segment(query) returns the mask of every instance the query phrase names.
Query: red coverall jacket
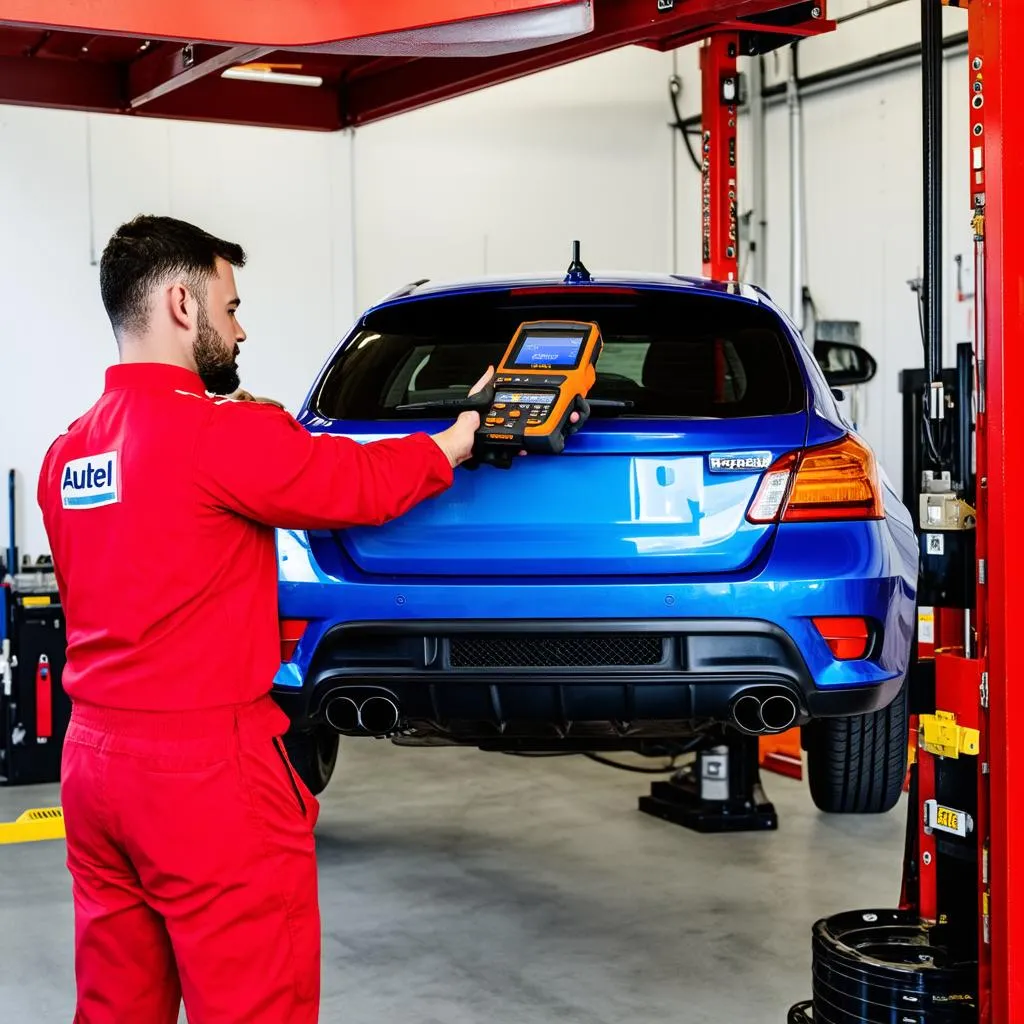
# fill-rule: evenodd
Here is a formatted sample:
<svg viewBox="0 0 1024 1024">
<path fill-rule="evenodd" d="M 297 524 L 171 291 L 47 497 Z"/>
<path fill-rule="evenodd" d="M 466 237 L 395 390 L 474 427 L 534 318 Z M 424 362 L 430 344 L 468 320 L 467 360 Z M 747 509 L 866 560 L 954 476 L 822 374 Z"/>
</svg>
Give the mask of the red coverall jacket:
<svg viewBox="0 0 1024 1024">
<path fill-rule="evenodd" d="M 176 710 L 247 703 L 266 693 L 280 662 L 274 527 L 305 529 L 384 523 L 451 485 L 453 469 L 438 445 L 427 435 L 362 444 L 333 436 L 313 436 L 289 414 L 269 404 L 209 399 L 198 375 L 166 364 L 127 364 L 108 369 L 106 391 L 96 405 L 53 444 L 44 461 L 38 492 L 67 618 L 68 648 L 63 682 L 72 701 L 129 709 Z"/>
<path fill-rule="evenodd" d="M 287 413 L 271 405 L 209 399 L 197 374 L 161 363 L 111 367 L 103 396 L 52 445 L 44 460 L 38 491 L 67 621 L 68 649 L 63 682 L 74 706 L 65 743 L 62 792 L 75 903 L 78 1024 L 174 1024 L 183 994 L 191 1024 L 303 1024 L 317 1020 L 320 945 L 313 830 L 319 806 L 292 770 L 279 739 L 288 721 L 267 696 L 279 662 L 275 528 L 310 528 L 383 523 L 451 485 L 453 469 L 437 444 L 425 434 L 364 445 L 339 437 L 311 435 Z"/>
</svg>

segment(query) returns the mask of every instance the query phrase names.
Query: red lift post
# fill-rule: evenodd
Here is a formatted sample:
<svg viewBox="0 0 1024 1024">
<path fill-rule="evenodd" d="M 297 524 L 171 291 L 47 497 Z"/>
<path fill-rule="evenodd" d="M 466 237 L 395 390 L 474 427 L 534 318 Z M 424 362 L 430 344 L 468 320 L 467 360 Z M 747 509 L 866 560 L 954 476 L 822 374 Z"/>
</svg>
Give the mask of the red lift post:
<svg viewBox="0 0 1024 1024">
<path fill-rule="evenodd" d="M 738 244 L 737 125 L 740 99 L 738 65 L 740 38 L 737 32 L 717 32 L 701 45 L 700 60 L 702 76 L 702 129 L 701 236 L 703 275 L 719 281 L 736 282 L 739 276 Z"/>
<path fill-rule="evenodd" d="M 921 716 L 915 793 L 917 886 L 908 902 L 926 921 L 944 923 L 947 909 L 962 910 L 966 901 L 939 874 L 937 844 L 945 826 L 965 827 L 963 819 L 949 814 L 945 821 L 927 820 L 923 807 L 942 790 L 937 776 L 963 770 L 950 764 L 961 759 L 973 765 L 976 804 L 971 829 L 977 853 L 977 875 L 971 895 L 977 935 L 979 1018 L 981 1024 L 1016 1024 L 1024 1020 L 1024 973 L 1013 952 L 1024 947 L 1024 918 L 1016 909 L 1013 864 L 1024 864 L 1024 833 L 1012 795 L 1024 784 L 1024 739 L 1014 729 L 1017 714 L 1024 713 L 1024 693 L 1016 680 L 1024 666 L 1024 652 L 1013 643 L 1024 601 L 1014 578 L 1012 531 L 1020 498 L 1024 408 L 1012 389 L 1024 368 L 1019 336 L 1024 326 L 1024 266 L 1020 235 L 1024 229 L 1024 202 L 1018 178 L 1024 169 L 1024 123 L 1014 91 L 1011 63 L 1024 45 L 1024 5 L 1006 0 L 942 0 L 946 6 L 968 8 L 969 93 L 959 101 L 969 103 L 970 208 L 975 246 L 975 298 L 976 606 L 966 631 L 961 610 L 935 609 L 934 648 L 923 652 L 935 658 L 936 714 Z"/>
<path fill-rule="evenodd" d="M 1024 5 L 1015 0 L 971 0 L 968 11 L 972 72 L 972 181 L 977 189 L 976 173 L 981 172 L 984 199 L 976 231 L 980 268 L 979 353 L 983 355 L 982 384 L 983 413 L 979 433 L 979 493 L 985 497 L 982 524 L 984 561 L 979 563 L 979 647 L 988 684 L 988 708 L 983 720 L 987 739 L 991 809 L 989 858 L 991 937 L 991 1021 L 995 1024 L 1018 1024 L 1024 1020 L 1024 915 L 1017 901 L 1017 886 L 1024 868 L 1024 823 L 1017 800 L 1024 792 L 1024 736 L 1015 726 L 1024 720 L 1024 645 L 1016 645 L 1024 618 L 1024 591 L 1020 586 L 1021 557 L 1014 533 L 1024 508 L 1024 404 L 1015 390 L 1024 379 L 1024 256 L 1024 128 L 1019 83 L 1012 70 L 1024 49 Z M 973 153 L 980 137 L 983 143 L 980 168 L 975 167 Z M 982 82 L 983 105 L 977 106 L 973 84 Z"/>
</svg>

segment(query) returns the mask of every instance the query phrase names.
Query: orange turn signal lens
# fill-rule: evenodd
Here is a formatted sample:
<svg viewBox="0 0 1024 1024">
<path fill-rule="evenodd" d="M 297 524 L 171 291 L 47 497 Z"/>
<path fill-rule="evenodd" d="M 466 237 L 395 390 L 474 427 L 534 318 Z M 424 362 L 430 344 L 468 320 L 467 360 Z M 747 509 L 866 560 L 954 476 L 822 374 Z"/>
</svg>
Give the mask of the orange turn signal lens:
<svg viewBox="0 0 1024 1024">
<path fill-rule="evenodd" d="M 304 633 L 309 624 L 307 620 L 280 619 L 280 652 L 282 662 L 287 662 L 291 660 Z"/>
<path fill-rule="evenodd" d="M 807 450 L 803 455 L 783 516 L 784 522 L 829 519 L 880 519 L 885 516 L 875 459 L 871 452 L 853 436 L 848 436 L 838 443 Z"/>
<path fill-rule="evenodd" d="M 870 631 L 866 620 L 858 617 L 815 617 L 812 621 L 836 658 L 840 660 L 856 660 L 864 657 L 867 652 L 870 638 Z"/>
<path fill-rule="evenodd" d="M 845 520 L 868 520 L 884 518 L 884 506 L 875 458 L 869 449 L 851 434 L 840 441 L 783 456 L 766 472 L 747 517 L 754 523 Z"/>
</svg>

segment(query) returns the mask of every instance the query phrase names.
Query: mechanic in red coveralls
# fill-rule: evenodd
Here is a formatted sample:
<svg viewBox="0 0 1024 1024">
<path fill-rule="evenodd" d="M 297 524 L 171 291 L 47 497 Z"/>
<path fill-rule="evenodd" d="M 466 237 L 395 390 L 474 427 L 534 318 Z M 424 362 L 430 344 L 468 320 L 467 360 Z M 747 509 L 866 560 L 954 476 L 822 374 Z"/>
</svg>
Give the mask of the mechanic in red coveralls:
<svg viewBox="0 0 1024 1024">
<path fill-rule="evenodd" d="M 238 344 L 243 341 L 233 269 L 246 261 L 241 248 L 172 218 L 142 217 L 118 229 L 103 254 L 100 273 L 102 297 L 118 341 L 121 362 L 107 370 L 104 395 L 52 445 L 44 461 L 38 491 L 67 620 L 68 658 L 63 680 L 74 707 L 64 749 L 62 794 L 76 917 L 77 1024 L 175 1024 L 183 995 L 190 1024 L 307 1024 L 319 1016 L 320 929 L 313 831 L 319 804 L 292 769 L 281 743 L 289 722 L 268 695 L 279 661 L 274 527 L 304 529 L 383 523 L 447 488 L 471 449 L 479 416 L 465 412 L 445 432 L 362 444 L 335 436 L 313 436 L 275 405 L 211 397 L 236 392 Z"/>
</svg>

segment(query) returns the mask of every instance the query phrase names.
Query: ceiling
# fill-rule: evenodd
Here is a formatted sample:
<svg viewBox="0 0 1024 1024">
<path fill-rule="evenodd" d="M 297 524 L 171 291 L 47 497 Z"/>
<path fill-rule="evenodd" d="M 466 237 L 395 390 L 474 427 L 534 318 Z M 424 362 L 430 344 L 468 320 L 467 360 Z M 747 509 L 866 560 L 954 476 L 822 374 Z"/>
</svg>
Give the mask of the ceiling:
<svg viewBox="0 0 1024 1024">
<path fill-rule="evenodd" d="M 737 32 L 741 54 L 762 53 L 796 39 L 831 30 L 823 0 L 515 0 L 396 0 L 390 5 L 329 5 L 308 0 L 219 0 L 214 4 L 183 0 L 170 4 L 133 4 L 125 0 L 0 0 L 0 103 L 325 131 L 354 127 L 558 65 L 632 44 L 666 51 L 701 39 L 712 29 Z M 429 23 L 441 9 L 452 16 L 439 27 Z M 280 84 L 282 75 L 298 75 L 301 84 Z M 248 78 L 233 78 L 240 66 Z"/>
</svg>

